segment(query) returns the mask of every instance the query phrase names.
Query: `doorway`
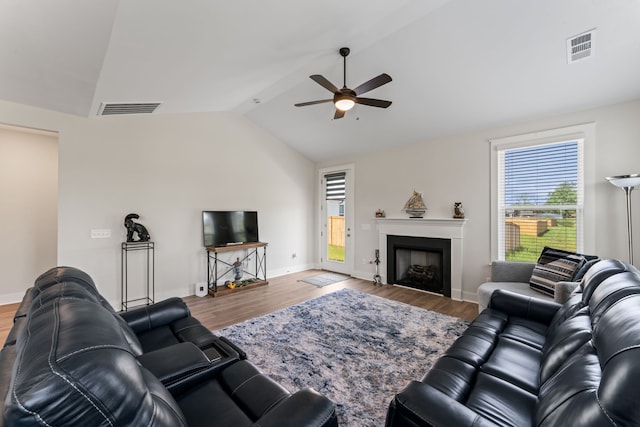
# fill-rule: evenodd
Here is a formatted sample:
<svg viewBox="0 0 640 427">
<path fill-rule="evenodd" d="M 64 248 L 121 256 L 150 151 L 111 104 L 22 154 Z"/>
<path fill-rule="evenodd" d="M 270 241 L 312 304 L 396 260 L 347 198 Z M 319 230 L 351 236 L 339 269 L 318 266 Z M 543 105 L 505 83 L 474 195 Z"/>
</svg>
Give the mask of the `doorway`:
<svg viewBox="0 0 640 427">
<path fill-rule="evenodd" d="M 351 275 L 353 268 L 353 218 L 354 202 L 353 191 L 354 165 L 344 165 L 336 167 L 320 169 L 320 252 L 320 267 L 325 270 Z"/>
<path fill-rule="evenodd" d="M 5 282 L 0 293 L 0 305 L 22 300 L 26 288 L 44 271 L 57 265 L 58 143 L 58 133 L 0 124 L 0 195 L 2 202 L 0 208 L 0 254 Z"/>
</svg>

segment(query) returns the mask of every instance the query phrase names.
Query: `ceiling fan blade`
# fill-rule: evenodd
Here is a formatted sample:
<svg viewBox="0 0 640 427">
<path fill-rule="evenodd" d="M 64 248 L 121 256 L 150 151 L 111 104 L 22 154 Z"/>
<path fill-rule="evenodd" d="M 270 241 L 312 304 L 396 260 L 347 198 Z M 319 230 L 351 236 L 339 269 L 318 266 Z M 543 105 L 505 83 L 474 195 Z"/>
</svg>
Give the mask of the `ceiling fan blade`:
<svg viewBox="0 0 640 427">
<path fill-rule="evenodd" d="M 390 101 L 376 99 L 366 98 L 356 97 L 355 102 L 359 104 L 365 105 L 382 108 L 387 108 L 393 103 Z"/>
<path fill-rule="evenodd" d="M 325 99 L 323 100 L 312 101 L 306 102 L 301 103 L 293 104 L 297 107 L 307 106 L 312 105 L 329 102 L 334 101 L 331 99 Z"/>
<path fill-rule="evenodd" d="M 337 109 L 335 110 L 334 119 L 339 119 L 344 117 L 345 113 L 345 111 Z"/>
<path fill-rule="evenodd" d="M 354 92 L 358 95 L 365 93 L 392 81 L 392 78 L 388 74 L 384 73 L 378 76 L 373 78 L 354 89 Z"/>
<path fill-rule="evenodd" d="M 310 78 L 325 88 L 333 93 L 335 93 L 339 92 L 339 89 L 325 78 L 321 75 L 311 75 Z"/>
</svg>

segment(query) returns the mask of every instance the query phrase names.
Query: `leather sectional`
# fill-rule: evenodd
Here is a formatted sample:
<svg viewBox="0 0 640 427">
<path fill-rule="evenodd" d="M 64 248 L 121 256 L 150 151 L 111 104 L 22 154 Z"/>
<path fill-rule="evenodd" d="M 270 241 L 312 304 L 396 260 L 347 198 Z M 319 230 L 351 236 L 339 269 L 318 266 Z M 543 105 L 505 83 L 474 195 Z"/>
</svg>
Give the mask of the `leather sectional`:
<svg viewBox="0 0 640 427">
<path fill-rule="evenodd" d="M 412 381 L 394 398 L 389 407 L 386 423 L 388 427 L 423 426 L 640 426 L 640 272 L 634 267 L 615 260 L 599 261 L 589 269 L 569 300 L 563 305 L 499 289 L 491 295 L 489 306 L 473 321 L 465 332 L 431 368 L 420 381 Z"/>
<path fill-rule="evenodd" d="M 13 327 L 0 354 L 0 392 L 3 417 L 0 426 L 30 426 L 34 425 L 67 426 L 269 426 L 337 426 L 334 403 L 312 390 L 306 389 L 291 393 L 263 374 L 247 360 L 244 352 L 229 341 L 212 333 L 191 316 L 185 302 L 175 298 L 120 314 L 115 312 L 100 294 L 89 276 L 75 268 L 59 267 L 44 273 L 27 292 L 15 315 Z"/>
</svg>

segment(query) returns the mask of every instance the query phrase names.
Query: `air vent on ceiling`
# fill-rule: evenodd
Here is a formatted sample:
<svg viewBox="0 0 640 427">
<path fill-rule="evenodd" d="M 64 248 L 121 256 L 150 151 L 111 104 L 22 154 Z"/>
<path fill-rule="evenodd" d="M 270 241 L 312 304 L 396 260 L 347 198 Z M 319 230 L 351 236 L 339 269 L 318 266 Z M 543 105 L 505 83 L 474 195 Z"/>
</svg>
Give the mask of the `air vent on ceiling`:
<svg viewBox="0 0 640 427">
<path fill-rule="evenodd" d="M 567 39 L 567 58 L 569 64 L 585 58 L 592 57 L 594 52 L 595 33 L 595 29 L 593 29 L 583 33 Z"/>
<path fill-rule="evenodd" d="M 161 103 L 159 101 L 154 103 L 102 103 L 98 112 L 98 116 L 113 115 L 120 115 L 143 114 L 150 114 L 154 112 Z"/>
</svg>

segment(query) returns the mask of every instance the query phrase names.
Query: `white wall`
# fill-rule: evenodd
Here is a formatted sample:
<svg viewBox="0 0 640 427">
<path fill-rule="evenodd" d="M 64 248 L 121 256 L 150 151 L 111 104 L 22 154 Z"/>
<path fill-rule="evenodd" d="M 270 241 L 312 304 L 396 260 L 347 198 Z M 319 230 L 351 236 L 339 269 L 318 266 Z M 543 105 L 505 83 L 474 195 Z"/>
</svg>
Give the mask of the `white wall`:
<svg viewBox="0 0 640 427">
<path fill-rule="evenodd" d="M 93 277 L 101 292 L 116 307 L 120 301 L 120 244 L 127 236 L 122 221 L 129 212 L 138 213 L 156 243 L 156 299 L 193 294 L 195 282 L 206 281 L 206 258 L 202 243 L 201 210 L 257 210 L 259 214 L 260 239 L 269 243 L 267 257 L 268 276 L 309 268 L 315 257 L 313 243 L 315 172 L 312 163 L 239 115 L 228 113 L 98 118 L 80 118 L 0 101 L 0 122 L 59 131 L 59 187 L 58 264 L 80 267 Z M 90 229 L 112 229 L 112 239 L 90 239 Z"/>
<path fill-rule="evenodd" d="M 43 132 L 0 126 L 0 264 L 2 265 L 3 279 L 0 285 L 0 304 L 20 300 L 24 294 L 24 289 L 32 283 L 34 278 L 47 269 L 56 265 L 57 250 L 57 196 L 58 152 L 57 135 Z"/>
<path fill-rule="evenodd" d="M 206 278 L 204 251 L 201 247 L 200 211 L 204 209 L 257 209 L 260 213 L 261 240 L 268 241 L 268 274 L 273 275 L 304 269 L 316 263 L 317 210 L 314 165 L 242 117 L 228 113 L 86 119 L 0 101 L 0 123 L 59 131 L 59 214 L 58 263 L 80 267 L 93 276 L 102 293 L 113 302 L 120 302 L 120 242 L 124 239 L 123 216 L 136 211 L 156 242 L 156 284 L 158 297 L 193 293 L 193 284 Z M 602 257 L 626 258 L 626 225 L 623 193 L 603 180 L 608 175 L 640 172 L 640 101 L 627 103 L 425 142 L 315 166 L 321 168 L 344 163 L 356 163 L 355 275 L 371 279 L 375 267 L 362 261 L 371 260 L 378 241 L 373 212 L 383 208 L 389 216 L 403 216 L 400 210 L 414 188 L 423 192 L 431 217 L 450 217 L 453 201 L 463 201 L 468 219 L 465 229 L 463 289 L 465 299 L 474 300 L 477 286 L 488 277 L 490 258 L 490 174 L 489 139 L 591 122 L 596 122 L 595 203 L 595 252 Z M 91 228 L 111 228 L 112 239 L 89 239 Z M 636 224 L 640 224 L 640 191 L 633 192 Z M 371 230 L 362 230 L 365 224 L 371 224 Z"/>
<path fill-rule="evenodd" d="M 496 128 L 468 134 L 444 138 L 373 153 L 361 157 L 335 160 L 335 165 L 353 161 L 356 165 L 356 178 L 355 275 L 370 280 L 373 276 L 375 266 L 368 263 L 378 245 L 378 238 L 374 214 L 377 209 L 384 209 L 388 217 L 407 217 L 400 210 L 414 189 L 421 191 L 428 208 L 427 217 L 451 217 L 453 202 L 463 202 L 468 220 L 464 230 L 464 246 L 463 299 L 475 300 L 477 286 L 489 276 L 490 252 L 490 161 L 489 139 L 592 122 L 596 122 L 596 140 L 594 173 L 595 223 L 585 225 L 595 228 L 595 242 L 584 251 L 595 251 L 599 256 L 626 259 L 626 231 L 624 193 L 604 180 L 606 176 L 640 172 L 640 100 L 578 113 L 531 121 L 514 126 Z M 636 251 L 640 246 L 640 190 L 633 194 L 634 211 Z M 317 168 L 327 167 L 334 163 L 324 163 Z"/>
</svg>

